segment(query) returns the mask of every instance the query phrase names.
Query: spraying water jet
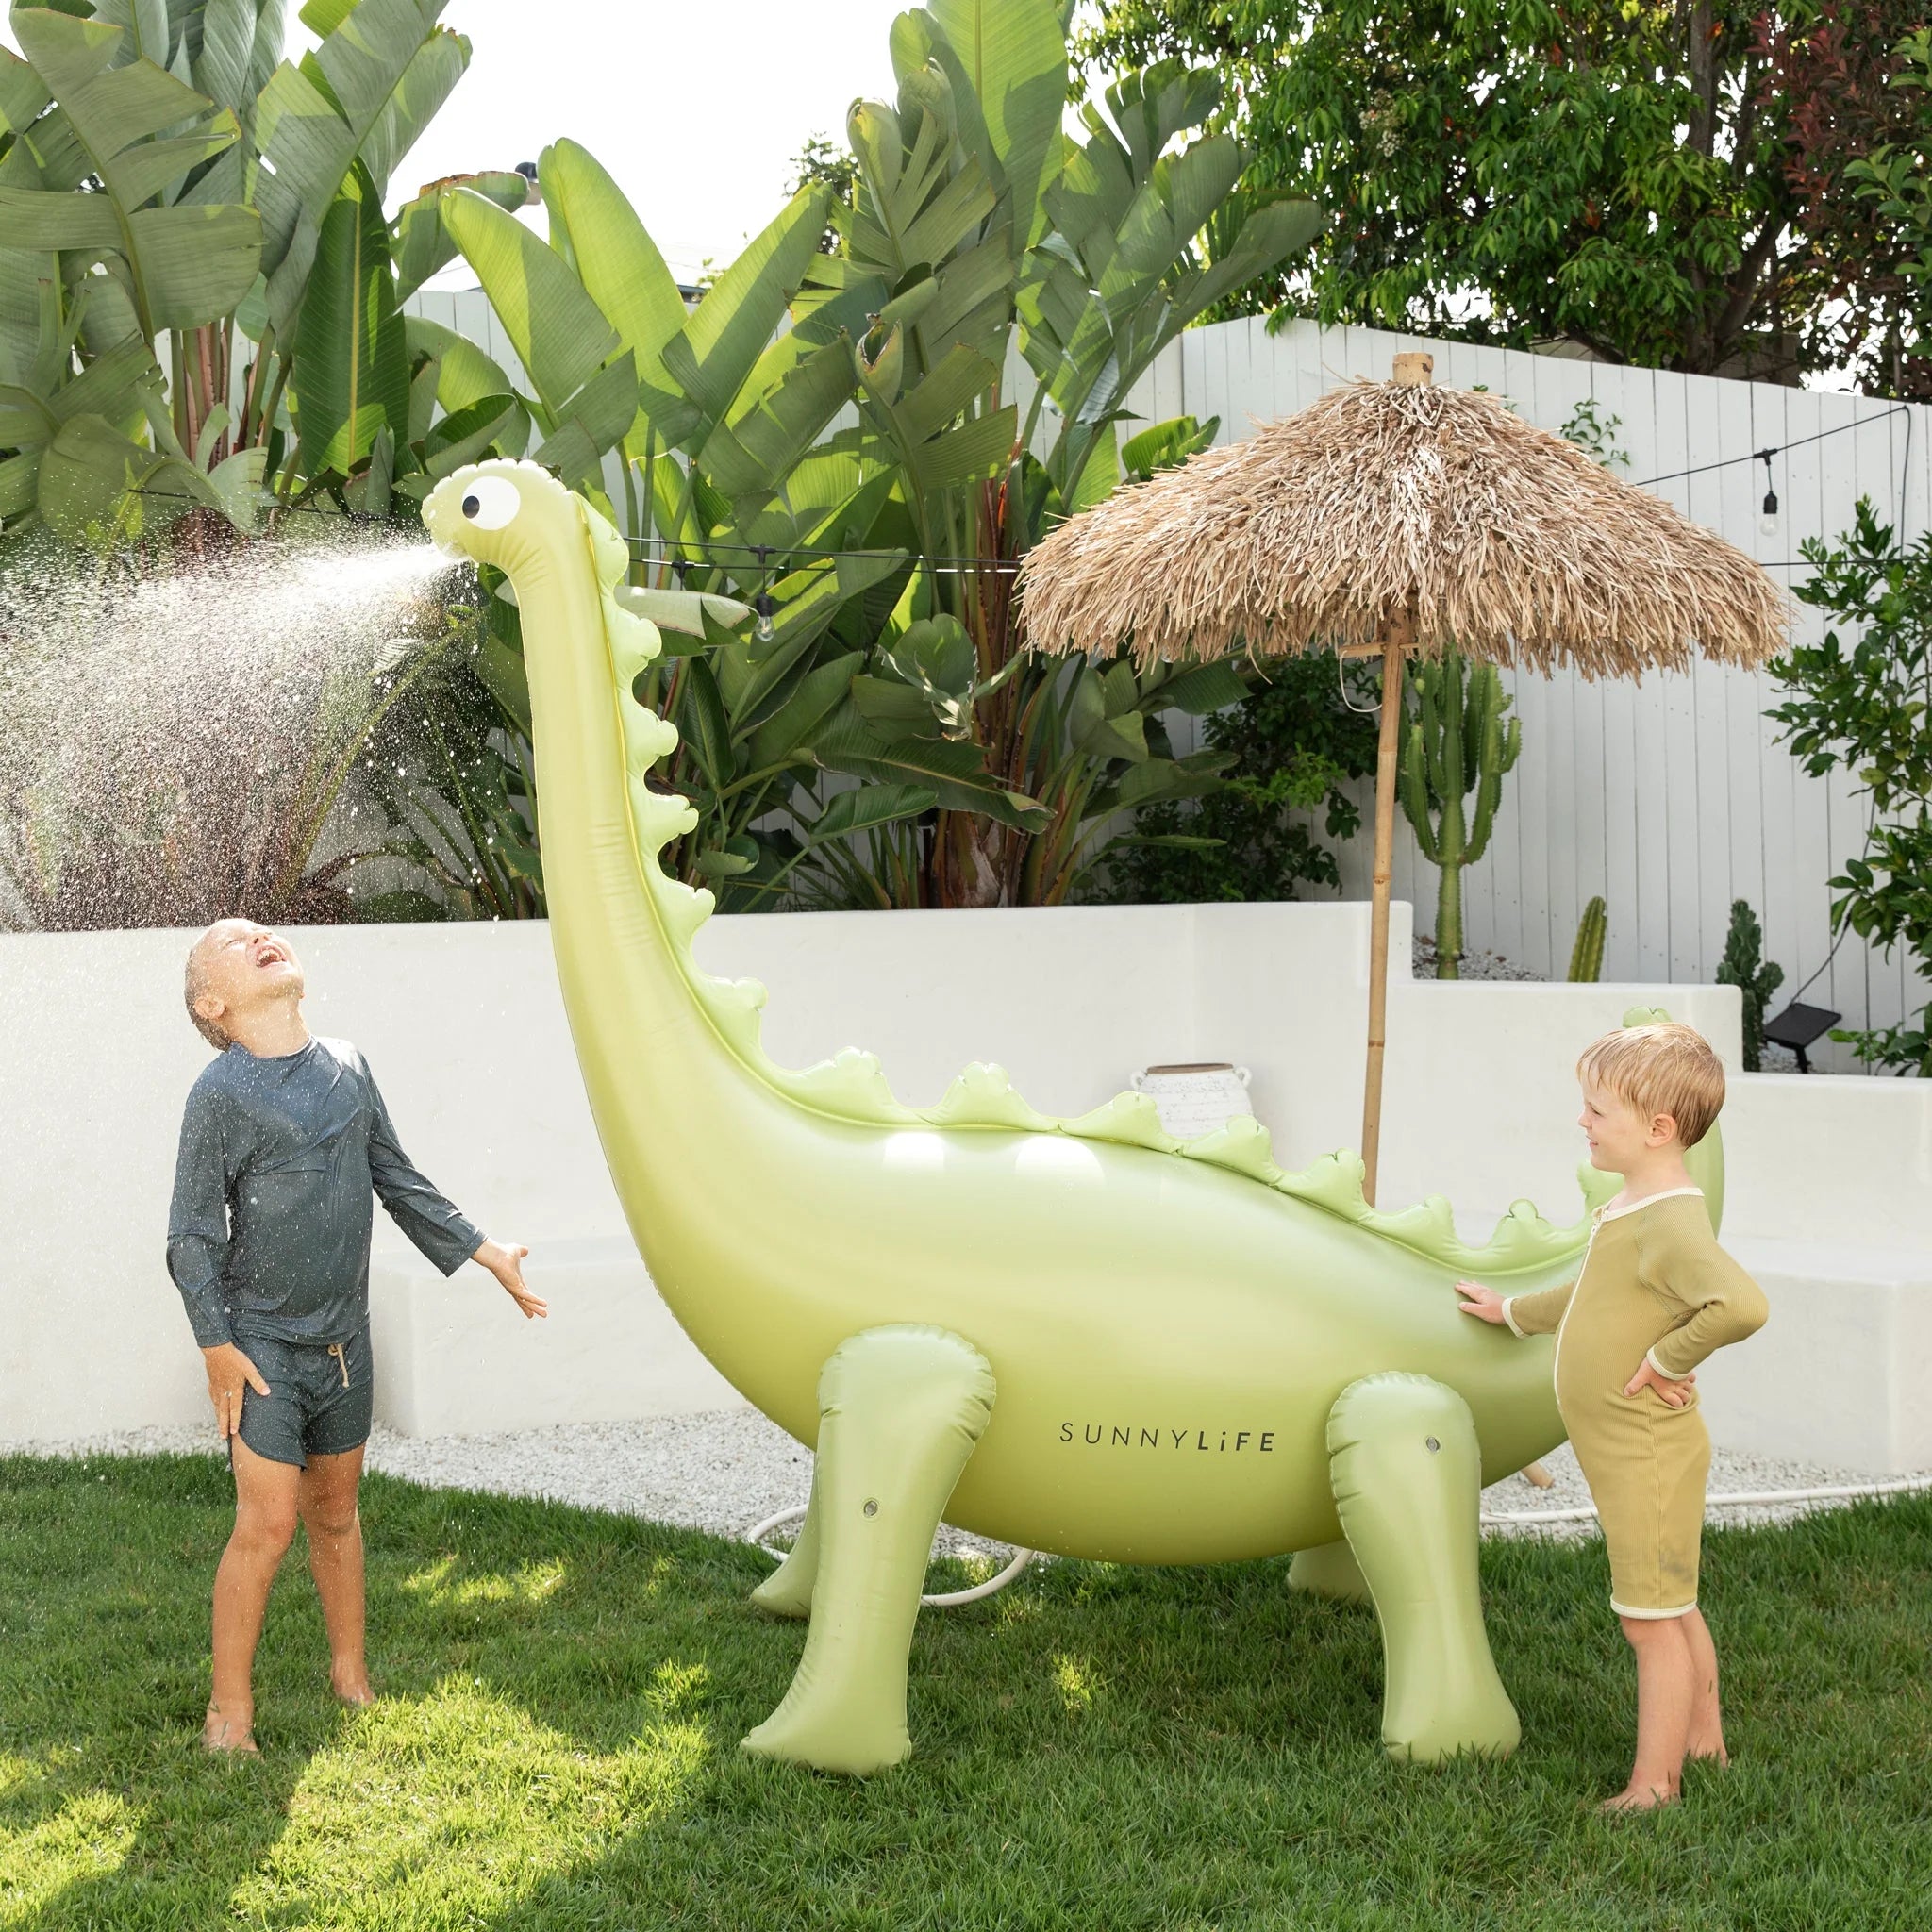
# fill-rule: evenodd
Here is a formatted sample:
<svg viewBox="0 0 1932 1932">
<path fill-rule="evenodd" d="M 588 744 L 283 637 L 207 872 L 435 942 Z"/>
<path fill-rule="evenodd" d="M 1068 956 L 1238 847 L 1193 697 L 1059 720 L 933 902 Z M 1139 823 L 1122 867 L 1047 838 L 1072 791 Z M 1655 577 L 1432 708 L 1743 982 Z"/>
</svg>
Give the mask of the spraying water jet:
<svg viewBox="0 0 1932 1932">
<path fill-rule="evenodd" d="M 342 800 L 373 731 L 449 635 L 438 582 L 454 572 L 433 545 L 340 529 L 332 522 L 150 576 L 76 567 L 70 554 L 14 563 L 0 578 L 0 927 L 62 929 L 200 924 L 241 910 L 266 920 L 349 917 L 354 908 L 345 876 L 368 852 L 346 838 Z"/>
</svg>

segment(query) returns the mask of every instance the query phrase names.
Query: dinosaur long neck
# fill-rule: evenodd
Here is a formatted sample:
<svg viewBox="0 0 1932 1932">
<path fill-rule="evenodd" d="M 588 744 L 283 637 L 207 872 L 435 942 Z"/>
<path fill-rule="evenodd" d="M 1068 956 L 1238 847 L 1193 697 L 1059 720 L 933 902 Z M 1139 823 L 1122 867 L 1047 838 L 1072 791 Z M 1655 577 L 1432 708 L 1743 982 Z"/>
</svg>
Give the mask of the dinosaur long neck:
<svg viewBox="0 0 1932 1932">
<path fill-rule="evenodd" d="M 638 625 L 602 591 L 589 536 L 578 545 L 546 552 L 515 573 L 537 749 L 541 848 L 554 952 L 580 1068 L 612 1174 L 640 1243 L 707 1195 L 725 1156 L 744 1160 L 746 1069 L 724 1045 L 715 1022 L 693 992 L 687 944 L 709 910 L 709 897 L 661 876 L 656 847 L 691 816 L 683 801 L 648 791 L 641 773 L 675 736 L 629 698 L 625 665 L 613 665 L 611 625 Z M 738 990 L 712 982 L 712 1002 Z"/>
</svg>

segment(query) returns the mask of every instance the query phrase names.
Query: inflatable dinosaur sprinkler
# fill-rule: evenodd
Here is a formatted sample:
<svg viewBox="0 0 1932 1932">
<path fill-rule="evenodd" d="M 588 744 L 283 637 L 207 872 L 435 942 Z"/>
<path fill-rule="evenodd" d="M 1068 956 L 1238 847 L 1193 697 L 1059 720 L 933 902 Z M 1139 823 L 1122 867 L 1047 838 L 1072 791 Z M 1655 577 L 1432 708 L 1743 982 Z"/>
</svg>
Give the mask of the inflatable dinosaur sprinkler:
<svg viewBox="0 0 1932 1932">
<path fill-rule="evenodd" d="M 1293 1552 L 1292 1585 L 1374 1600 L 1386 1651 L 1383 1740 L 1399 1757 L 1509 1752 L 1521 1733 L 1488 1648 L 1477 1591 L 1478 1491 L 1560 1442 L 1548 1345 L 1460 1316 L 1450 1283 L 1467 1274 L 1521 1292 L 1574 1273 L 1588 1225 L 1557 1230 L 1520 1202 L 1481 1249 L 1461 1243 L 1441 1197 L 1394 1215 L 1366 1207 L 1353 1154 L 1286 1174 L 1251 1118 L 1183 1145 L 1163 1131 L 1151 1099 L 1128 1093 L 1076 1120 L 1037 1113 L 994 1065 L 971 1065 L 933 1108 L 902 1105 L 871 1056 L 851 1050 L 805 1072 L 777 1068 L 759 1043 L 760 985 L 708 976 L 691 945 L 713 901 L 664 874 L 657 854 L 697 821 L 691 806 L 647 780 L 678 735 L 633 697 L 635 679 L 659 650 L 657 628 L 620 603 L 628 549 L 604 517 L 533 464 L 494 461 L 457 471 L 425 502 L 426 526 L 444 550 L 505 571 L 520 606 L 540 775 L 541 827 L 554 951 L 581 1069 L 612 1176 L 653 1281 L 699 1348 L 757 1407 L 816 1453 L 809 1507 L 791 1553 L 754 1596 L 767 1611 L 811 1619 L 800 1665 L 780 1707 L 742 1741 L 747 1751 L 828 1770 L 870 1774 L 906 1757 L 908 1658 L 932 1536 L 940 1521 L 1043 1552 L 1124 1562 L 1207 1563 Z M 1715 1207 L 1721 1177 L 1713 1135 L 1702 1177 Z"/>
</svg>

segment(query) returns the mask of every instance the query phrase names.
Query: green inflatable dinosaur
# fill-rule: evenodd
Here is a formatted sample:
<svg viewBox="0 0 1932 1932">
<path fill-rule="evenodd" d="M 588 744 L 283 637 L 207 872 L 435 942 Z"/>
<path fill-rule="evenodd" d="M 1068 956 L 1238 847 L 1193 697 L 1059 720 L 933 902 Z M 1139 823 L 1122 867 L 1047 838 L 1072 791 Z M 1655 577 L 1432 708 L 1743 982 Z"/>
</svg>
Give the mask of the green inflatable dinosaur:
<svg viewBox="0 0 1932 1932">
<path fill-rule="evenodd" d="M 541 836 L 555 956 L 583 1076 L 611 1173 L 652 1279 L 699 1348 L 757 1407 L 817 1453 L 809 1509 L 792 1553 L 755 1596 L 767 1610 L 811 1620 L 793 1685 L 744 1748 L 824 1769 L 870 1774 L 907 1756 L 907 1664 L 931 1538 L 940 1521 L 1044 1552 L 1125 1562 L 1197 1564 L 1294 1552 L 1293 1584 L 1374 1599 L 1385 1641 L 1384 1741 L 1403 1757 L 1511 1750 L 1520 1729 L 1484 1637 L 1477 1584 L 1478 1491 L 1561 1441 L 1548 1348 L 1459 1315 L 1451 1281 L 1467 1274 L 1521 1292 L 1560 1280 L 1576 1265 L 1587 1226 L 1557 1230 L 1519 1203 L 1482 1249 L 1460 1243 L 1443 1199 L 1392 1215 L 1367 1208 L 1352 1154 L 1285 1174 L 1252 1119 L 1183 1145 L 1163 1132 L 1151 1099 L 1129 1093 L 1074 1121 L 1038 1114 L 993 1065 L 970 1066 L 934 1108 L 903 1106 L 870 1056 L 851 1050 L 802 1073 L 777 1068 L 760 1047 L 758 984 L 708 976 L 691 952 L 712 898 L 665 875 L 657 855 L 696 814 L 647 777 L 677 733 L 632 698 L 635 678 L 659 649 L 656 628 L 619 603 L 627 546 L 601 515 L 533 465 L 494 461 L 456 472 L 426 500 L 426 526 L 444 550 L 507 572 L 520 606 L 540 770 Z"/>
</svg>

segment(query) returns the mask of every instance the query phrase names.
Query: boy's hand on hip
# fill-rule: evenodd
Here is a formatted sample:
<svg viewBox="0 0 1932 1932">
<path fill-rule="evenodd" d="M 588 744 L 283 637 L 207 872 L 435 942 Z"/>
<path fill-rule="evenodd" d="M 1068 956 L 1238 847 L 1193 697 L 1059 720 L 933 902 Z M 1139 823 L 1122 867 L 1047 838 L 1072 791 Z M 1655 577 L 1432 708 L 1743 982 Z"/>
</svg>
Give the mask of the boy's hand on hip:
<svg viewBox="0 0 1932 1932">
<path fill-rule="evenodd" d="M 1695 1371 L 1680 1379 L 1673 1379 L 1659 1373 L 1646 1357 L 1623 1391 L 1626 1397 L 1636 1397 L 1645 1386 L 1654 1387 L 1667 1406 L 1680 1408 L 1688 1403 L 1695 1383 Z"/>
<path fill-rule="evenodd" d="M 527 1319 L 547 1317 L 547 1303 L 528 1287 L 522 1274 L 521 1262 L 529 1253 L 527 1246 L 503 1243 L 486 1239 L 472 1257 L 493 1274 Z"/>
<path fill-rule="evenodd" d="M 1492 1324 L 1504 1324 L 1503 1297 L 1494 1290 L 1471 1281 L 1459 1280 L 1455 1285 L 1456 1291 L 1460 1298 L 1458 1305 L 1461 1312 Z"/>
<path fill-rule="evenodd" d="M 271 1391 L 253 1361 L 231 1341 L 204 1349 L 209 1394 L 224 1440 L 239 1432 L 244 1388 L 251 1388 L 265 1398 Z"/>
</svg>

